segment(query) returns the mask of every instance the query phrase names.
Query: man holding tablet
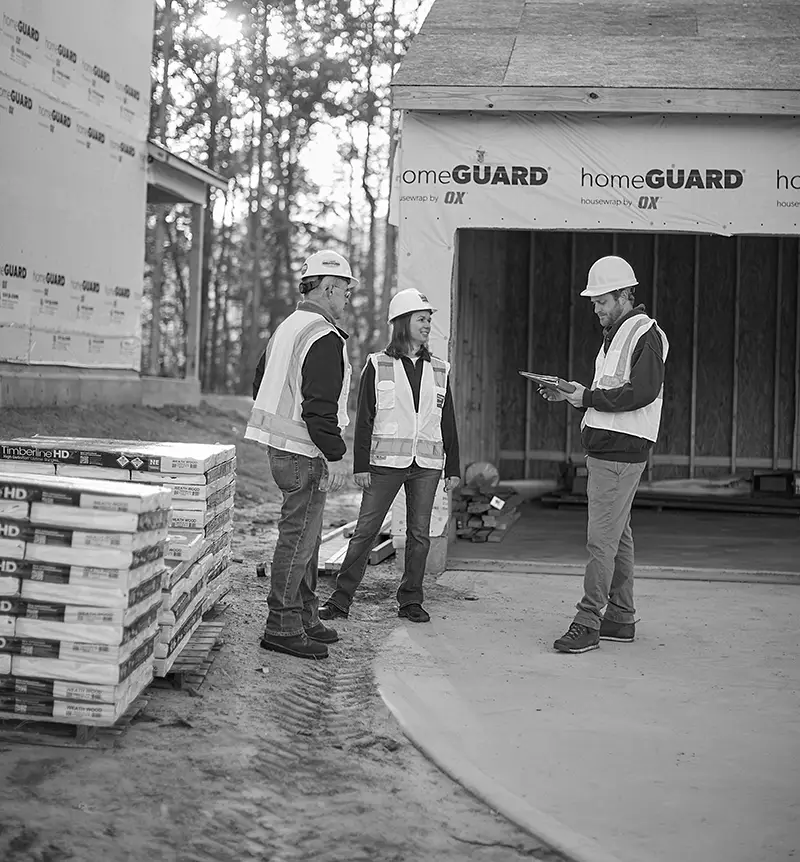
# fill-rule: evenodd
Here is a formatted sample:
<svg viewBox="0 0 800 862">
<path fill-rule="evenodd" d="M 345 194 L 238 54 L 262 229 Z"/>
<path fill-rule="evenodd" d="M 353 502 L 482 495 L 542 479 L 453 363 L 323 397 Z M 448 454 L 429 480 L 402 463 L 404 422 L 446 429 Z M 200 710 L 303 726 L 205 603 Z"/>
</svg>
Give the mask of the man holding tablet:
<svg viewBox="0 0 800 862">
<path fill-rule="evenodd" d="M 628 262 L 614 255 L 598 259 L 589 270 L 586 289 L 580 295 L 589 298 L 603 329 L 603 341 L 596 358 L 594 378 L 590 389 L 575 381 L 525 374 L 539 384 L 540 395 L 550 402 L 565 401 L 583 412 L 581 443 L 587 454 L 588 540 L 589 559 L 584 577 L 584 596 L 577 605 L 578 612 L 567 632 L 553 644 L 558 652 L 581 653 L 598 648 L 600 639 L 631 643 L 635 635 L 635 610 L 633 602 L 634 549 L 630 520 L 632 502 L 650 451 L 658 436 L 663 400 L 664 366 L 670 347 L 666 336 L 655 321 L 647 315 L 643 305 L 634 306 L 635 272 Z"/>
</svg>

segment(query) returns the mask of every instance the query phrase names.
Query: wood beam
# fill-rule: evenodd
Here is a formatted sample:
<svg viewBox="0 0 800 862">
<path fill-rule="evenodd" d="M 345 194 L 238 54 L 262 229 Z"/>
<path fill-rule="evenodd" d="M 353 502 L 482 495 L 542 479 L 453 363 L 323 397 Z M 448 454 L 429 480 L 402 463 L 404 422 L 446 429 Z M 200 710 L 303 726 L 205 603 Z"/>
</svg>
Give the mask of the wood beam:
<svg viewBox="0 0 800 862">
<path fill-rule="evenodd" d="M 567 350 L 567 381 L 574 380 L 574 339 L 575 317 L 575 292 L 573 288 L 575 282 L 577 251 L 577 232 L 571 232 L 570 239 L 569 288 L 570 292 L 569 316 Z M 566 417 L 566 428 L 565 451 L 567 463 L 571 463 L 572 459 L 573 429 L 573 420 L 572 409 L 567 404 Z"/>
<path fill-rule="evenodd" d="M 535 306 L 534 301 L 535 271 L 535 231 L 530 231 L 529 236 L 528 302 L 527 339 L 527 351 L 526 356 L 527 370 L 532 371 L 534 367 L 533 363 L 534 345 Z M 531 449 L 532 400 L 534 396 L 534 387 L 530 381 L 526 381 L 525 420 L 525 445 L 524 478 L 530 478 L 530 462 L 526 455 Z"/>
<path fill-rule="evenodd" d="M 688 467 L 691 459 L 690 454 L 654 454 L 652 459 L 654 466 Z M 527 458 L 535 462 L 544 462 L 565 463 L 565 458 L 563 450 L 534 450 L 527 453 Z M 694 455 L 694 466 L 701 468 L 709 468 L 728 467 L 731 459 L 727 456 L 714 456 Z M 773 457 L 742 457 L 737 460 L 737 465 L 743 469 L 770 469 L 773 465 Z M 500 459 L 506 461 L 524 461 L 526 454 L 523 450 L 500 450 Z M 777 469 L 792 469 L 792 459 L 788 457 L 778 458 Z"/>
<path fill-rule="evenodd" d="M 693 309 L 692 350 L 690 419 L 689 478 L 695 478 L 696 460 L 697 393 L 698 360 L 699 321 L 700 285 L 700 235 L 695 235 L 694 250 Z"/>
<path fill-rule="evenodd" d="M 777 469 L 779 457 L 780 435 L 781 386 L 782 320 L 782 300 L 783 262 L 784 242 L 782 238 L 778 238 L 777 259 L 775 322 L 775 343 L 773 376 L 774 380 L 773 391 L 773 438 L 772 442 L 773 460 L 773 469 Z"/>
<path fill-rule="evenodd" d="M 203 252 L 205 207 L 200 204 L 193 204 L 191 208 L 191 220 L 192 242 L 189 254 L 189 292 L 187 308 L 186 351 L 186 365 L 185 378 L 190 379 L 199 379 L 200 352 L 201 346 L 201 281 Z"/>
<path fill-rule="evenodd" d="M 392 108 L 408 110 L 457 112 L 462 111 L 483 111 L 491 113 L 514 111 L 547 112 L 734 114 L 746 115 L 800 115 L 800 90 L 770 90 L 762 89 L 744 90 L 677 88 L 498 87 L 467 87 L 434 85 L 422 86 L 397 85 L 392 87 Z"/>
<path fill-rule="evenodd" d="M 741 267 L 741 237 L 735 236 L 735 270 L 733 340 L 733 349 L 732 370 L 733 374 L 732 387 L 731 434 L 731 450 L 730 463 L 731 475 L 735 474 L 737 467 L 739 392 L 740 329 L 740 301 L 742 284 Z"/>
</svg>

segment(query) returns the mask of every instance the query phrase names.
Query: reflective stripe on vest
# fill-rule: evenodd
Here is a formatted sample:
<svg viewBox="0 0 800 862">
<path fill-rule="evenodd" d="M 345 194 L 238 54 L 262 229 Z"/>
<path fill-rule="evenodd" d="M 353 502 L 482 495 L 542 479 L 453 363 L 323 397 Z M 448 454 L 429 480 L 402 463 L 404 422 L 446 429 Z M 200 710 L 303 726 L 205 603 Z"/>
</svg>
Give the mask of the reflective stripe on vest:
<svg viewBox="0 0 800 862">
<path fill-rule="evenodd" d="M 418 411 L 414 408 L 413 393 L 402 362 L 382 353 L 369 356 L 375 367 L 376 414 L 371 443 L 370 463 L 377 466 L 408 467 L 415 459 L 419 466 L 434 469 L 442 469 L 444 465 L 444 447 L 441 435 L 441 412 L 445 397 L 449 364 L 435 357 L 423 366 Z"/>
<path fill-rule="evenodd" d="M 654 325 L 662 341 L 662 358 L 665 363 L 670 349 L 666 335 L 654 320 L 646 315 L 638 315 L 622 324 L 612 340 L 606 353 L 601 345 L 595 364 L 595 378 L 591 388 L 606 389 L 619 388 L 630 380 L 633 353 L 639 341 Z M 591 408 L 585 411 L 580 427 L 588 427 L 626 434 L 656 442 L 659 433 L 663 401 L 663 385 L 653 402 L 635 410 L 614 413 L 604 412 Z"/>
<path fill-rule="evenodd" d="M 313 457 L 321 457 L 322 453 L 311 439 L 306 425 L 302 418 L 302 366 L 308 351 L 319 338 L 334 332 L 341 338 L 336 328 L 319 314 L 307 311 L 294 311 L 276 330 L 267 347 L 264 373 L 244 437 L 275 448 Z M 341 430 L 348 424 L 347 401 L 351 371 L 344 340 L 341 339 L 344 374 L 342 389 L 338 395 L 338 423 Z"/>
</svg>

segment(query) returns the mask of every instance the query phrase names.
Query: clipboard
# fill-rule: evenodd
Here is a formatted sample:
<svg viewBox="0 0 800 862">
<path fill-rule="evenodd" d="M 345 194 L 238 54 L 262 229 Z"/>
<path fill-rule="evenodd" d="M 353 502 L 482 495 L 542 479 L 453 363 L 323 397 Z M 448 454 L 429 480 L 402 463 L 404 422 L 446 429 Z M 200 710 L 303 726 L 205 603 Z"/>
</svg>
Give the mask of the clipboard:
<svg viewBox="0 0 800 862">
<path fill-rule="evenodd" d="M 523 376 L 539 384 L 539 385 L 569 393 L 575 391 L 575 386 L 559 377 L 538 374 L 520 370 L 519 373 Z"/>
</svg>

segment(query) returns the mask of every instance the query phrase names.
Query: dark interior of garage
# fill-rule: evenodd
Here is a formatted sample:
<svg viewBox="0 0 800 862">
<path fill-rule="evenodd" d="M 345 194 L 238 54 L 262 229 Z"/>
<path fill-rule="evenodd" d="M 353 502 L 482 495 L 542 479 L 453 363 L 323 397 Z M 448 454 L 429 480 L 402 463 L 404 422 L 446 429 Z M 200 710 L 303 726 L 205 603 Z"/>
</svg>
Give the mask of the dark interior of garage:
<svg viewBox="0 0 800 862">
<path fill-rule="evenodd" d="M 592 262 L 605 254 L 619 254 L 631 262 L 640 281 L 635 296 L 666 331 L 670 340 L 661 431 L 645 476 L 649 481 L 750 475 L 755 471 L 798 469 L 800 342 L 800 310 L 798 306 L 798 238 L 591 232 L 464 230 L 458 234 L 458 260 L 454 323 L 454 374 L 464 462 L 486 460 L 497 464 L 503 479 L 550 478 L 562 474 L 565 462 L 581 462 L 579 412 L 544 402 L 518 371 L 526 369 L 590 383 L 601 330 L 588 301 L 579 295 Z"/>
</svg>

